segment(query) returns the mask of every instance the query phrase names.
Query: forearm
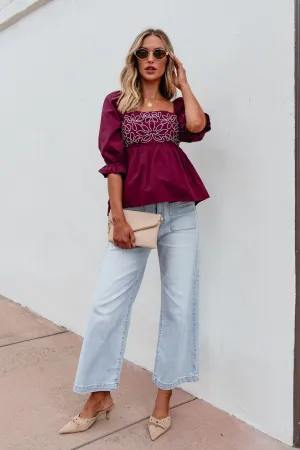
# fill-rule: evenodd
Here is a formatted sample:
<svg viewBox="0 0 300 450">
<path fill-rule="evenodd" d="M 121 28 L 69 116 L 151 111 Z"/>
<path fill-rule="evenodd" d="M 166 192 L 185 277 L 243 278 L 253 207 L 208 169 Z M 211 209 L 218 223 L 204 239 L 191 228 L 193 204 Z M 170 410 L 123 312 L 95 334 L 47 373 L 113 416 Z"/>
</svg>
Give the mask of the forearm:
<svg viewBox="0 0 300 450">
<path fill-rule="evenodd" d="M 109 174 L 108 177 L 108 190 L 110 205 L 112 213 L 112 216 L 114 223 L 121 222 L 125 220 L 123 209 L 123 180 L 121 175 L 117 174 Z"/>
<path fill-rule="evenodd" d="M 186 126 L 187 130 L 193 133 L 197 133 L 202 131 L 205 127 L 206 123 L 206 117 L 199 103 L 193 93 L 188 83 L 187 83 L 180 87 L 184 101 L 185 108 L 186 122 Z"/>
</svg>

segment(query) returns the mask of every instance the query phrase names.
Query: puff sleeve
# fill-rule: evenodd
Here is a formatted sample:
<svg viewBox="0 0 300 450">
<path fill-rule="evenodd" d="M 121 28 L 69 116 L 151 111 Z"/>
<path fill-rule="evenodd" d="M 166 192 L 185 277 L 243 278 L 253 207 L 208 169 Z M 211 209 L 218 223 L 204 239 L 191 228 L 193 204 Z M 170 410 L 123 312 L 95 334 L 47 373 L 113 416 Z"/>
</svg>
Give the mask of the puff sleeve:
<svg viewBox="0 0 300 450">
<path fill-rule="evenodd" d="M 204 137 L 207 132 L 211 130 L 210 118 L 208 114 L 205 113 L 206 119 L 206 123 L 205 127 L 201 132 L 193 133 L 187 130 L 186 123 L 184 101 L 182 97 L 180 97 L 174 100 L 174 111 L 177 115 L 179 126 L 179 137 L 181 142 L 187 142 L 189 143 L 201 141 Z"/>
<path fill-rule="evenodd" d="M 106 97 L 104 101 L 102 112 L 98 143 L 99 149 L 106 165 L 98 171 L 106 178 L 109 174 L 120 174 L 124 176 L 126 175 L 126 167 L 124 145 L 121 132 L 121 124 L 122 116 L 117 108 L 118 92 L 113 92 Z"/>
</svg>

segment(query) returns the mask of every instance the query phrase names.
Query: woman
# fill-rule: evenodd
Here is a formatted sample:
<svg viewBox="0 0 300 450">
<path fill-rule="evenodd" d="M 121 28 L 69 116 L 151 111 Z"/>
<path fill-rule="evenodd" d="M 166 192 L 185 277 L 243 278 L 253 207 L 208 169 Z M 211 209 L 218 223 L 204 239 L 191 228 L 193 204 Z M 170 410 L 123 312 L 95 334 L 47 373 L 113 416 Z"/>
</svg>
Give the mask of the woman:
<svg viewBox="0 0 300 450">
<path fill-rule="evenodd" d="M 186 155 L 179 147 L 179 142 L 199 142 L 210 129 L 209 117 L 203 111 L 191 90 L 183 66 L 175 56 L 169 39 L 163 31 L 150 29 L 140 34 L 131 47 L 121 77 L 121 91 L 109 94 L 104 101 L 99 137 L 99 148 L 107 165 L 99 171 L 108 179 L 109 202 L 114 224 L 114 243 L 109 244 L 95 292 L 92 311 L 82 348 L 74 389 L 78 393 L 91 393 L 82 412 L 63 427 L 59 433 L 69 433 L 87 430 L 102 413 L 108 415 L 114 405 L 110 392 L 118 388 L 132 305 L 139 289 L 150 249 L 135 247 L 135 236 L 124 215 L 123 208 L 162 214 L 163 219 L 158 236 L 158 252 L 161 272 L 162 300 L 159 335 L 153 381 L 159 387 L 154 410 L 149 422 L 149 432 L 153 440 L 168 430 L 171 424 L 170 411 L 170 401 L 173 389 L 181 383 L 199 380 L 198 359 L 198 225 L 195 204 L 208 198 L 208 194 L 200 178 Z M 177 88 L 181 91 L 182 97 L 173 100 Z"/>
</svg>

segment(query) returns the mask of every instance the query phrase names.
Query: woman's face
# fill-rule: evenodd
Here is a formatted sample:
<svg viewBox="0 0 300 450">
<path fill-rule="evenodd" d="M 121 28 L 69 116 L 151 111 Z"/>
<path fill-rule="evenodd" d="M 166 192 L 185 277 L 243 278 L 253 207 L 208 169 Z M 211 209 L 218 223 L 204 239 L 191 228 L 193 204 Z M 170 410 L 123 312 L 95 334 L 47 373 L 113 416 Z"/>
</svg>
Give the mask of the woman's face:
<svg viewBox="0 0 300 450">
<path fill-rule="evenodd" d="M 148 81 L 155 81 L 161 78 L 164 74 L 166 69 L 167 61 L 167 55 L 162 59 L 158 59 L 154 58 L 153 53 L 154 49 L 159 49 L 166 50 L 163 42 L 160 38 L 156 36 L 150 35 L 144 39 L 141 47 L 148 50 L 149 52 L 148 56 L 144 59 L 137 59 L 138 63 L 138 67 L 141 77 Z"/>
</svg>

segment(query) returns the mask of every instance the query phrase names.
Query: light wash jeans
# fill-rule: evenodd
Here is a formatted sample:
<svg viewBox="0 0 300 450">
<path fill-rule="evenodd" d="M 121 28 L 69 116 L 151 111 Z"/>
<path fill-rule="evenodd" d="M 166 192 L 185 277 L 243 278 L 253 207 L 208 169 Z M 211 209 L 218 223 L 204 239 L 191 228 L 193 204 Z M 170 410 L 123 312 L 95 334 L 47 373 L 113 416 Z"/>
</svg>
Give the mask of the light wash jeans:
<svg viewBox="0 0 300 450">
<path fill-rule="evenodd" d="M 199 253 L 198 242 L 198 219 L 194 202 L 177 202 L 175 203 L 163 203 L 129 209 L 158 213 L 163 216 L 158 238 L 158 252 L 161 275 L 161 313 L 156 358 L 153 376 L 153 382 L 161 389 L 170 390 L 185 382 L 195 381 L 199 380 L 198 327 L 198 257 Z M 118 389 L 132 306 L 140 287 L 150 250 L 137 247 L 131 250 L 123 250 L 109 243 L 96 286 L 91 314 L 81 352 L 74 388 L 76 393 L 85 393 L 99 391 L 108 391 Z"/>
</svg>

